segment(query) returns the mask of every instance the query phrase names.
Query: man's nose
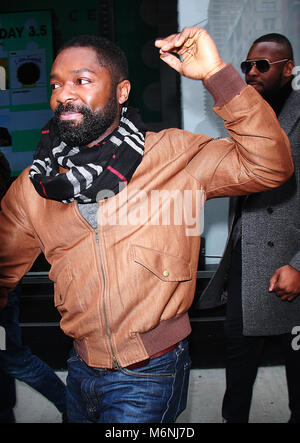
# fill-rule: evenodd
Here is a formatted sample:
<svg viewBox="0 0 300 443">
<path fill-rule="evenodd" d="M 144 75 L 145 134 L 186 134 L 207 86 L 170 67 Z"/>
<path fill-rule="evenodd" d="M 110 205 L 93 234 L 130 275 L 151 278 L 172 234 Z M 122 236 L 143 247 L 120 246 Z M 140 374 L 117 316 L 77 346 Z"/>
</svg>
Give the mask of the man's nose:
<svg viewBox="0 0 300 443">
<path fill-rule="evenodd" d="M 59 103 L 64 104 L 68 102 L 73 101 L 76 99 L 76 95 L 73 87 L 71 86 L 73 85 L 65 85 L 61 86 L 57 95 L 56 98 L 57 103 Z"/>
<path fill-rule="evenodd" d="M 251 68 L 247 75 L 257 75 L 259 72 L 257 68 L 255 63 L 252 63 L 251 66 Z"/>
</svg>

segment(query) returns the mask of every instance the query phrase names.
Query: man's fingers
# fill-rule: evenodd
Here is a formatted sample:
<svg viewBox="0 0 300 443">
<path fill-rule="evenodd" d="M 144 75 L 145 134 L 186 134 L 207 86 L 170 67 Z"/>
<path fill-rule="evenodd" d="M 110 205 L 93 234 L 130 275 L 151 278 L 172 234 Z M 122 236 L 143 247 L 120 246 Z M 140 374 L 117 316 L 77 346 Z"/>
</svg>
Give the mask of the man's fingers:
<svg viewBox="0 0 300 443">
<path fill-rule="evenodd" d="M 269 290 L 270 292 L 274 291 L 275 288 L 278 280 L 279 276 L 276 271 L 272 276 L 270 279 L 269 284 Z"/>
<path fill-rule="evenodd" d="M 177 34 L 173 34 L 165 38 L 157 39 L 156 38 L 155 45 L 156 47 L 161 49 L 163 51 L 167 52 L 177 47 L 177 45 L 176 43 L 179 38 L 179 35 Z"/>
<path fill-rule="evenodd" d="M 172 50 L 176 50 L 176 48 L 179 48 L 184 45 L 187 41 L 187 40 L 193 38 L 198 32 L 200 35 L 201 29 L 199 28 L 185 28 L 182 32 L 177 34 L 173 34 L 165 38 L 160 38 L 156 39 L 155 44 L 156 47 L 160 48 L 164 51 L 167 52 Z"/>
<path fill-rule="evenodd" d="M 162 60 L 175 70 L 180 73 L 181 71 L 181 61 L 174 55 L 168 52 L 167 53 L 161 52 L 160 55 L 161 60 Z"/>
<path fill-rule="evenodd" d="M 282 296 L 281 295 L 281 300 L 284 301 L 290 301 L 295 300 L 293 299 L 297 296 L 295 295 L 286 294 Z"/>
</svg>

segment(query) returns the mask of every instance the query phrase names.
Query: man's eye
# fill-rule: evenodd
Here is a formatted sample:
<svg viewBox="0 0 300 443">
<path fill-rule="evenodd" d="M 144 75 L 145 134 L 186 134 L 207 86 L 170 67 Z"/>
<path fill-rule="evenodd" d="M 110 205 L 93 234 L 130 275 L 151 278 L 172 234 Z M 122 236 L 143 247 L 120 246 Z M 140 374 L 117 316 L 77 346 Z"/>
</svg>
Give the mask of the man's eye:
<svg viewBox="0 0 300 443">
<path fill-rule="evenodd" d="M 58 88 L 59 86 L 59 85 L 55 83 L 51 83 L 53 84 L 50 84 L 50 88 L 53 90 Z"/>
<path fill-rule="evenodd" d="M 90 83 L 90 81 L 86 79 L 82 78 L 80 78 L 76 80 L 76 84 L 83 85 Z"/>
</svg>

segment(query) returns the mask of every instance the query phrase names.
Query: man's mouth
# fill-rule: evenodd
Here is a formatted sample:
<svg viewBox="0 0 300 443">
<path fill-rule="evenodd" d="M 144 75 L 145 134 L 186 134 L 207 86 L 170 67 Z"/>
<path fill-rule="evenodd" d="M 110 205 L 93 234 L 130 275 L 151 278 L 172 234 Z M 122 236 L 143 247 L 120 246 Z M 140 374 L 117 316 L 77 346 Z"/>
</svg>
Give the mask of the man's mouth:
<svg viewBox="0 0 300 443">
<path fill-rule="evenodd" d="M 247 80 L 247 84 L 254 87 L 263 87 L 263 84 L 261 82 L 253 81 L 249 80 L 248 82 Z"/>
<path fill-rule="evenodd" d="M 60 120 L 78 120 L 82 118 L 82 113 L 71 111 L 60 112 Z"/>
</svg>

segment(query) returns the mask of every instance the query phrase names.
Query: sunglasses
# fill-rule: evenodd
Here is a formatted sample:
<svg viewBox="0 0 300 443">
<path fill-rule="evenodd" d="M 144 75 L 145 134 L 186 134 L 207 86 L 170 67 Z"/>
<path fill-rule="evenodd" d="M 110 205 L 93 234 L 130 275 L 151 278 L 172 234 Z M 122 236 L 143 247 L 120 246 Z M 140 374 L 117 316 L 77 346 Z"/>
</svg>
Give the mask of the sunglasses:
<svg viewBox="0 0 300 443">
<path fill-rule="evenodd" d="M 270 68 L 271 65 L 274 64 L 280 63 L 289 60 L 288 58 L 280 60 L 274 62 L 270 62 L 268 59 L 250 60 L 243 61 L 241 64 L 241 69 L 244 74 L 248 74 L 251 70 L 253 66 L 256 66 L 257 70 L 262 73 L 268 72 Z"/>
</svg>

